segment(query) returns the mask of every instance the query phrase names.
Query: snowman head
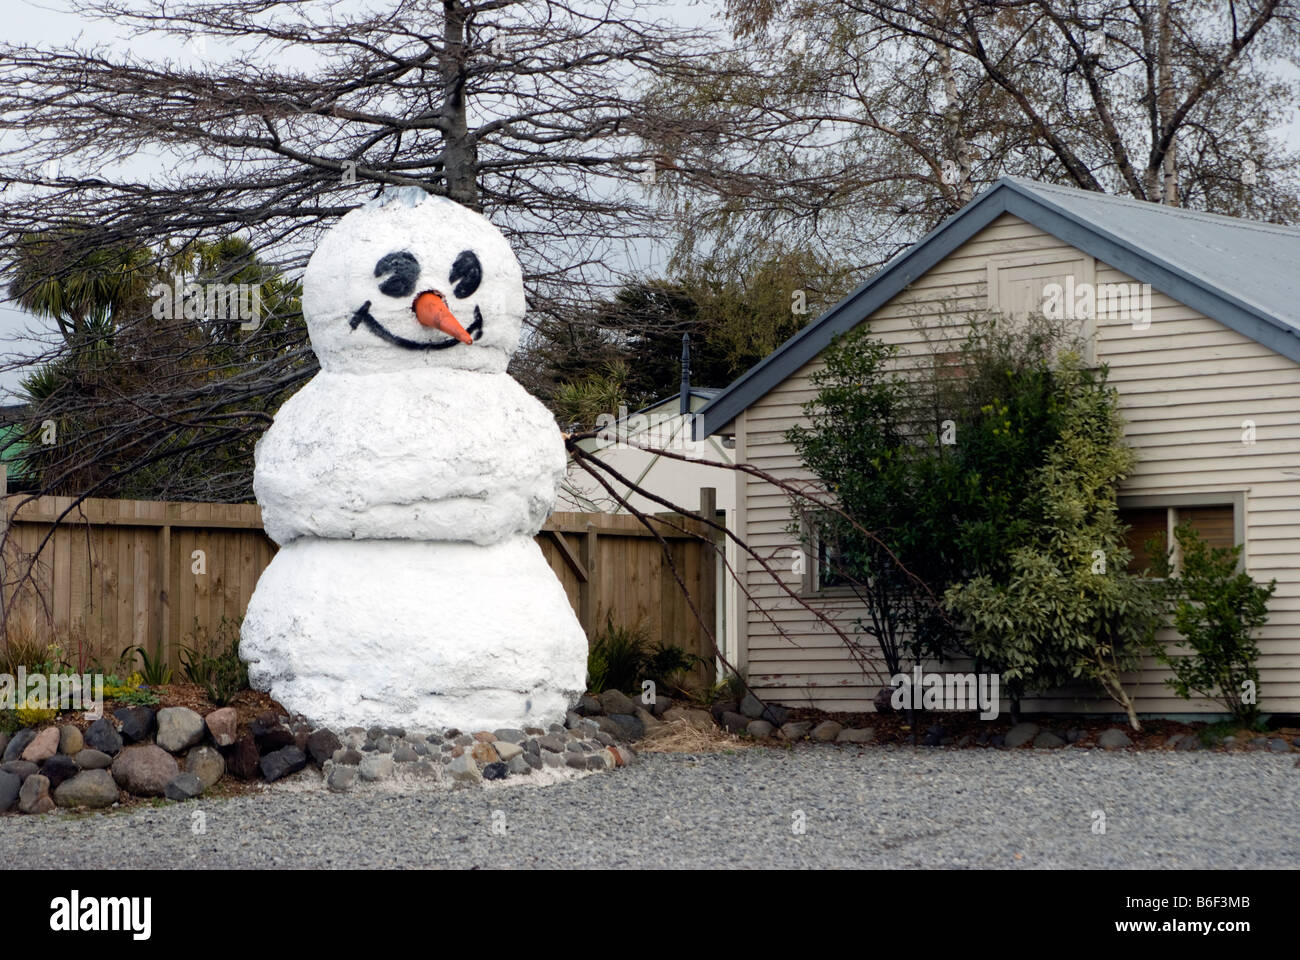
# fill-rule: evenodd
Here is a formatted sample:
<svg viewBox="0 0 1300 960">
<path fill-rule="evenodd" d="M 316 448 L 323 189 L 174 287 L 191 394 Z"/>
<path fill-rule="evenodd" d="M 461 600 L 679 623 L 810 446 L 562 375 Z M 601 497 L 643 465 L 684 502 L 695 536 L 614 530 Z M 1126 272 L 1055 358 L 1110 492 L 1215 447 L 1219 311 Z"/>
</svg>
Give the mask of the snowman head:
<svg viewBox="0 0 1300 960">
<path fill-rule="evenodd" d="M 444 367 L 491 372 L 504 371 L 519 342 L 525 304 L 521 267 L 506 239 L 486 218 L 446 198 L 429 195 L 419 188 L 388 189 L 381 197 L 348 214 L 325 234 L 306 267 L 303 290 L 303 308 L 312 345 L 324 371 L 370 373 L 422 367 Z"/>
</svg>

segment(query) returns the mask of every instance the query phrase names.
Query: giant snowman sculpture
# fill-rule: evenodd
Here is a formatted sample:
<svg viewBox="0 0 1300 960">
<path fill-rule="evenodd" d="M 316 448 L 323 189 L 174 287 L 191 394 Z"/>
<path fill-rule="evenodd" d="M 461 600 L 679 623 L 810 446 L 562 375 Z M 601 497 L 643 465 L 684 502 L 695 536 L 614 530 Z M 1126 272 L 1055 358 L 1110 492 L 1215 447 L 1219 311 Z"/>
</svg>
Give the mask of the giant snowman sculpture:
<svg viewBox="0 0 1300 960">
<path fill-rule="evenodd" d="M 482 215 L 416 188 L 401 188 L 347 215 L 325 235 L 305 270 L 302 307 L 321 372 L 284 404 L 256 449 L 254 486 L 267 534 L 282 547 L 257 584 L 243 624 L 240 651 L 254 688 L 269 691 L 284 707 L 321 724 L 339 727 L 399 723 L 415 728 L 492 729 L 559 722 L 584 685 L 587 642 L 560 585 L 533 538 L 550 512 L 567 462 L 562 439 L 548 411 L 504 371 L 519 341 L 525 305 L 521 268 L 505 238 Z"/>
</svg>

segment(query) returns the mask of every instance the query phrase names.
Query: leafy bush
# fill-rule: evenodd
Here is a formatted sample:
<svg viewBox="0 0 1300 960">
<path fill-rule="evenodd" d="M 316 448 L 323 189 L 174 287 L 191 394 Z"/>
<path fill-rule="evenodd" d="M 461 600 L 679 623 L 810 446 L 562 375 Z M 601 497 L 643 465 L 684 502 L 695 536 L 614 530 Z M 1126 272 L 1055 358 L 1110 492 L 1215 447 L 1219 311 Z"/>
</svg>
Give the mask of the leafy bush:
<svg viewBox="0 0 1300 960">
<path fill-rule="evenodd" d="M 1165 682 L 1184 700 L 1194 693 L 1219 701 L 1240 722 L 1252 727 L 1258 722 L 1259 648 L 1250 633 L 1268 620 L 1267 602 L 1276 589 L 1276 580 L 1263 587 L 1238 568 L 1241 547 L 1210 547 L 1190 525 L 1177 526 L 1175 537 L 1181 557 L 1181 570 L 1174 574 L 1172 560 L 1160 534 L 1148 541 L 1148 554 L 1155 558 L 1154 572 L 1163 579 L 1164 598 L 1173 612 L 1173 625 L 1192 652 L 1188 655 L 1172 653 L 1164 644 L 1153 644 L 1152 652 L 1174 675 Z"/>
<path fill-rule="evenodd" d="M 971 632 L 970 649 L 979 657 L 1001 665 L 1003 679 L 1011 689 L 1051 689 L 1081 678 L 1097 685 L 1123 707 L 1134 729 L 1141 729 L 1132 702 L 1119 679 L 1122 673 L 1135 667 L 1160 622 L 1160 598 L 1150 582 L 1127 572 L 1131 555 L 1124 542 L 1124 527 L 1117 516 L 1117 486 L 1133 465 L 1135 457 L 1124 440 L 1116 392 L 1106 384 L 1106 373 L 1083 370 L 1076 355 L 1065 355 L 1055 376 L 1061 425 L 1059 436 L 1047 451 L 1043 465 L 1031 474 L 1031 501 L 1035 506 L 1019 543 L 1011 548 L 1007 570 L 982 575 L 951 587 L 944 597 L 948 607 L 963 618 Z"/>
<path fill-rule="evenodd" d="M 813 538 L 833 545 L 831 564 L 866 609 L 854 627 L 876 640 L 889 673 L 900 672 L 903 659 L 973 655 L 977 668 L 999 671 L 1011 698 L 1083 679 L 1101 686 L 1138 723 L 1119 677 L 1135 663 L 1159 620 L 1159 602 L 1146 582 L 1127 573 L 1128 557 L 1116 504 L 1117 486 L 1134 462 L 1124 441 L 1116 394 L 1106 383 L 1106 371 L 1084 370 L 1076 349 L 1077 338 L 1062 324 L 1039 316 L 1005 327 L 996 319 L 973 317 L 956 353 L 945 329 L 931 343 L 932 356 L 901 356 L 897 348 L 871 338 L 865 326 L 835 340 L 824 355 L 825 367 L 812 376 L 819 394 L 804 410 L 810 424 L 788 430 L 788 437 L 844 515 L 795 496 L 793 532 L 804 538 L 809 556 Z"/>
<path fill-rule="evenodd" d="M 675 645 L 657 644 L 651 648 L 645 628 L 613 624 L 612 616 L 608 616 L 605 628 L 589 647 L 587 679 L 588 691 L 598 693 L 611 689 L 627 692 L 637 691 L 644 680 L 652 680 L 658 686 L 673 686 L 682 673 L 701 661 L 698 657 Z"/>
<path fill-rule="evenodd" d="M 188 681 L 202 686 L 211 701 L 220 706 L 228 704 L 238 692 L 248 688 L 247 666 L 238 656 L 240 621 L 223 616 L 218 626 L 215 636 L 210 638 L 195 619 L 194 646 L 182 648 L 180 655 L 184 675 Z"/>
<path fill-rule="evenodd" d="M 889 673 L 900 672 L 905 655 L 917 660 L 962 648 L 961 627 L 944 614 L 940 599 L 950 586 L 982 574 L 1001 576 L 1007 568 L 1014 548 L 1027 537 L 1035 507 L 1032 477 L 1061 429 L 1054 373 L 1044 358 L 1068 339 L 1060 326 L 1040 317 L 1004 330 L 995 319 L 973 317 L 956 354 L 947 341 L 931 345 L 932 357 L 908 357 L 906 368 L 897 348 L 872 338 L 865 326 L 836 339 L 824 355 L 825 368 L 812 376 L 819 395 L 804 408 L 810 426 L 794 426 L 786 436 L 848 518 L 796 501 L 792 532 L 804 539 L 809 556 L 813 537 L 833 543 L 838 551 L 837 572 L 857 594 L 867 613 L 855 626 L 877 642 Z"/>
</svg>

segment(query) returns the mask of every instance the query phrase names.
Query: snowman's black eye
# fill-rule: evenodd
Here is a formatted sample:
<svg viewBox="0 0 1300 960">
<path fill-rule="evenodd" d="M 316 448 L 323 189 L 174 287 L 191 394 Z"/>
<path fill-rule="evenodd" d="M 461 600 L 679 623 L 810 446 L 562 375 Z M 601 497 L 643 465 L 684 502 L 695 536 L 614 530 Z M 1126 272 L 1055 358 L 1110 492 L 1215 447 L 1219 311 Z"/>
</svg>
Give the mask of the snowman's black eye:
<svg viewBox="0 0 1300 960">
<path fill-rule="evenodd" d="M 449 280 L 454 286 L 453 292 L 456 297 L 462 299 L 472 295 L 481 283 L 482 275 L 481 263 L 475 253 L 469 250 L 465 250 L 456 257 L 449 276 Z"/>
<path fill-rule="evenodd" d="M 394 297 L 409 297 L 415 289 L 420 272 L 418 260 L 409 252 L 401 251 L 387 254 L 378 261 L 374 269 L 374 276 L 379 277 L 391 274 L 378 288 L 384 294 Z"/>
</svg>

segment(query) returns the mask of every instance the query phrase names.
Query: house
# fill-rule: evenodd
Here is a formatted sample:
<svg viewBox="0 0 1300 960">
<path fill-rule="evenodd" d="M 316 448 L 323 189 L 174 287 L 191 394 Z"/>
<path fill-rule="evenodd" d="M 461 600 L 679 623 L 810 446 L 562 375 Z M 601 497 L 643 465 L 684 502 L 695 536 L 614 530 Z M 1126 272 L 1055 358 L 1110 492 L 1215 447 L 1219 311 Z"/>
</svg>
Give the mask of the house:
<svg viewBox="0 0 1300 960">
<path fill-rule="evenodd" d="M 39 486 L 36 477 L 31 474 L 30 467 L 25 458 L 29 451 L 29 443 L 24 439 L 30 428 L 28 421 L 30 412 L 27 404 L 0 405 L 0 463 L 5 469 L 5 488 L 8 493 L 35 491 Z"/>
<path fill-rule="evenodd" d="M 693 387 L 689 381 L 689 355 L 684 349 L 682 390 L 635 412 L 603 417 L 596 424 L 599 436 L 579 441 L 577 445 L 614 469 L 624 480 L 603 474 L 617 496 L 571 459 L 556 505 L 558 511 L 657 514 L 668 512 L 670 508 L 646 496 L 646 492 L 693 512 L 701 508 L 701 489 L 713 488 L 716 521 L 734 530 L 736 485 L 728 466 L 734 462 L 730 440 L 719 436 L 695 440 L 691 424 L 700 409 L 720 391 L 716 389 Z M 714 637 L 728 663 L 736 654 L 735 631 L 738 597 L 735 578 L 728 573 L 740 562 L 736 544 L 728 538 L 723 549 L 724 563 L 717 564 L 717 608 Z"/>
<path fill-rule="evenodd" d="M 607 463 L 628 481 L 606 476 L 617 497 L 577 464 L 571 462 L 556 504 L 558 510 L 613 513 L 630 512 L 622 501 L 639 511 L 649 513 L 665 512 L 668 508 L 638 492 L 638 488 L 649 491 L 659 497 L 692 510 L 698 507 L 700 487 L 718 487 L 718 509 L 731 509 L 734 505 L 734 483 L 729 472 L 708 465 L 734 463 L 729 441 L 719 436 L 696 441 L 692 436 L 691 419 L 720 390 L 689 387 L 686 407 L 683 411 L 679 392 L 634 412 L 607 416 L 597 423 L 600 436 L 580 440 L 577 445 Z M 691 463 L 676 457 L 690 457 Z"/>
<path fill-rule="evenodd" d="M 1010 178 L 997 182 L 704 405 L 696 421 L 697 436 L 732 436 L 737 460 L 784 480 L 811 479 L 785 435 L 816 393 L 809 381 L 833 336 L 867 322 L 874 335 L 910 353 L 922 349 L 922 331 L 956 315 L 993 311 L 1012 316 L 1087 292 L 1106 307 L 1080 313 L 1092 360 L 1107 364 L 1140 462 L 1123 486 L 1120 506 L 1137 539 L 1182 520 L 1190 520 L 1213 544 L 1242 544 L 1244 568 L 1258 581 L 1278 580 L 1268 622 L 1259 632 L 1262 711 L 1300 713 L 1300 229 L 1246 221 Z M 740 594 L 750 598 L 736 623 L 738 659 L 752 683 L 776 701 L 833 710 L 868 710 L 880 681 L 863 673 L 832 628 L 782 591 L 771 575 L 752 559 L 741 572 Z M 756 477 L 736 473 L 736 530 L 765 558 L 793 548 L 788 500 L 775 486 Z M 1165 673 L 1149 660 L 1128 685 L 1139 712 L 1174 715 L 1220 711 L 1214 702 L 1180 700 L 1163 682 Z M 815 563 L 801 576 L 786 563 L 776 570 L 787 586 L 849 633 L 861 610 L 841 593 L 820 587 Z M 1026 711 L 1115 712 L 1103 694 L 1042 696 L 1021 706 Z"/>
</svg>

